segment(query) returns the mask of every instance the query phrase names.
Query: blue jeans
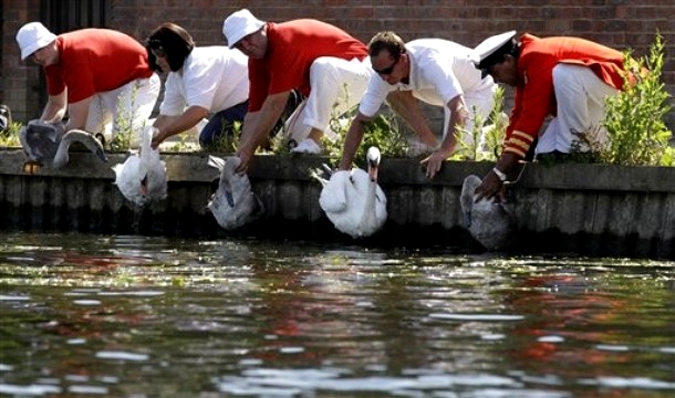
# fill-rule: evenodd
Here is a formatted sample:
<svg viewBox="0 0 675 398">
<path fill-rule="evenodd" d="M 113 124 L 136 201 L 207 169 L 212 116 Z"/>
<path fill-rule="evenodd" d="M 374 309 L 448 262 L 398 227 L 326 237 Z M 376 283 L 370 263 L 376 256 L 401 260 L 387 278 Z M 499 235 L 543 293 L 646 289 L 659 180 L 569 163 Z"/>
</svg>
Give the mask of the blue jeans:
<svg viewBox="0 0 675 398">
<path fill-rule="evenodd" d="M 234 121 L 243 122 L 243 121 L 248 109 L 248 100 L 219 112 L 213 115 L 205 127 L 201 131 L 199 139 L 199 143 L 201 147 L 212 145 L 217 141 L 217 139 L 224 135 L 232 136 L 234 133 Z"/>
</svg>

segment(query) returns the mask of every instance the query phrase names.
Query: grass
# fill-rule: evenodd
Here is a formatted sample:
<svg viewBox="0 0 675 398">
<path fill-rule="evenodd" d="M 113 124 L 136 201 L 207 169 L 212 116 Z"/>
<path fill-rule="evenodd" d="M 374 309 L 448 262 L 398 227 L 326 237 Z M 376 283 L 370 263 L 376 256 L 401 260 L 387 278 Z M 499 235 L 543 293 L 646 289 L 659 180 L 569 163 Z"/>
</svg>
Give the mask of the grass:
<svg viewBox="0 0 675 398">
<path fill-rule="evenodd" d="M 0 147 L 20 147 L 21 145 L 19 138 L 19 134 L 20 130 L 23 126 L 23 124 L 19 122 L 12 122 L 6 130 L 0 134 Z"/>
</svg>

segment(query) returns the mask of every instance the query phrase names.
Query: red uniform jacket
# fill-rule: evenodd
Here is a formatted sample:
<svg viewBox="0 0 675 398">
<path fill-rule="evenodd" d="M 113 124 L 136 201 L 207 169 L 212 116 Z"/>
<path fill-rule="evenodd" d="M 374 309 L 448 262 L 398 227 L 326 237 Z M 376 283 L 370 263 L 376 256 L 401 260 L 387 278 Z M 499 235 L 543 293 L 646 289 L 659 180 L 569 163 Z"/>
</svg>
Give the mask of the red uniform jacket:
<svg viewBox="0 0 675 398">
<path fill-rule="evenodd" d="M 525 34 L 520 37 L 521 46 L 518 61 L 518 82 L 516 88 L 515 103 L 507 130 L 504 151 L 524 158 L 532 143 L 536 137 L 546 117 L 557 113 L 552 74 L 553 68 L 560 63 L 577 64 L 587 66 L 601 79 L 609 85 L 620 90 L 624 83 L 623 77 L 625 73 L 623 63 L 624 58 L 621 52 L 587 40 L 571 37 L 561 37 L 539 38 L 529 34 Z"/>
</svg>

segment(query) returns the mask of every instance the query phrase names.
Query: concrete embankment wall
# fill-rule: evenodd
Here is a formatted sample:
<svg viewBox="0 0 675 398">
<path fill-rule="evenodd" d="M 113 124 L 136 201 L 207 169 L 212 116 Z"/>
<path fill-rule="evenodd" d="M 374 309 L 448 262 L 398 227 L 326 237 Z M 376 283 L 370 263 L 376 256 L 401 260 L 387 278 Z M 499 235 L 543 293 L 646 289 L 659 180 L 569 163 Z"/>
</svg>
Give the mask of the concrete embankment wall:
<svg viewBox="0 0 675 398">
<path fill-rule="evenodd" d="M 334 230 L 318 205 L 320 184 L 309 177 L 309 170 L 320 166 L 327 159 L 318 157 L 258 156 L 250 172 L 255 191 L 265 205 L 266 213 L 262 218 L 234 233 L 223 231 L 205 206 L 217 186 L 217 171 L 207 166 L 207 154 L 165 154 L 169 184 L 169 198 L 140 208 L 125 200 L 114 184 L 113 164 L 124 162 L 125 154 L 110 154 L 108 164 L 102 163 L 88 153 L 72 153 L 70 163 L 62 170 L 41 169 L 36 175 L 26 175 L 21 168 L 26 158 L 20 149 L 8 149 L 0 151 L 0 226 L 6 230 L 73 231 L 108 234 L 139 234 L 196 237 L 215 239 L 229 236 L 280 239 L 306 239 L 311 241 L 422 247 L 441 244 L 466 253 L 481 250 L 463 228 L 459 197 L 463 178 L 469 174 L 484 175 L 494 164 L 450 161 L 433 181 L 428 181 L 416 159 L 382 159 L 380 183 L 388 198 L 389 219 L 382 231 L 370 239 L 356 241 Z M 565 164 L 550 166 L 532 164 L 527 166 L 520 180 L 510 191 L 510 200 L 514 203 L 520 232 L 510 251 L 522 253 L 554 253 L 568 255 L 621 256 L 675 259 L 675 168 L 603 166 L 599 165 Z"/>
</svg>

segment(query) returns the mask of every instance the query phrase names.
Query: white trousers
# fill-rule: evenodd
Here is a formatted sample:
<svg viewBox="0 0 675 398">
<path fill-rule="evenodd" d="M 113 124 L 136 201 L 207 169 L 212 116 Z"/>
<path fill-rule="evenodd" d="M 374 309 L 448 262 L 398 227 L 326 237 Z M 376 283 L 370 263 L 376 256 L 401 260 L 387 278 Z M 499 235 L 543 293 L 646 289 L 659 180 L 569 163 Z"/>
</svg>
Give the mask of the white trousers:
<svg viewBox="0 0 675 398">
<path fill-rule="evenodd" d="M 146 125 L 154 109 L 161 87 L 161 82 L 158 74 L 154 73 L 151 77 L 132 81 L 114 90 L 96 93 L 92 100 L 85 129 L 90 132 L 103 134 L 108 143 L 116 132 L 131 129 L 132 133 L 131 147 L 139 146 L 141 129 Z"/>
<path fill-rule="evenodd" d="M 607 141 L 607 133 L 605 128 L 600 126 L 605 114 L 605 98 L 611 95 L 616 95 L 619 91 L 608 85 L 593 73 L 591 69 L 582 65 L 564 64 L 558 64 L 553 70 L 553 82 L 555 95 L 557 103 L 557 117 L 553 118 L 546 129 L 540 137 L 536 150 L 536 154 L 558 151 L 564 153 L 570 153 L 572 149 L 572 143 L 579 140 L 573 132 L 598 132 L 595 136 L 601 145 Z M 583 146 L 579 148 L 583 151 L 588 149 Z"/>
<path fill-rule="evenodd" d="M 315 60 L 310 68 L 310 95 L 298 107 L 286 122 L 286 136 L 299 142 L 307 138 L 313 128 L 323 131 L 326 136 L 331 139 L 338 138 L 328 127 L 331 118 L 338 118 L 359 103 L 367 87 L 370 76 L 374 73 L 370 65 L 370 58 L 366 57 L 363 61 L 356 59 L 350 61 L 333 57 L 320 57 Z"/>
</svg>

